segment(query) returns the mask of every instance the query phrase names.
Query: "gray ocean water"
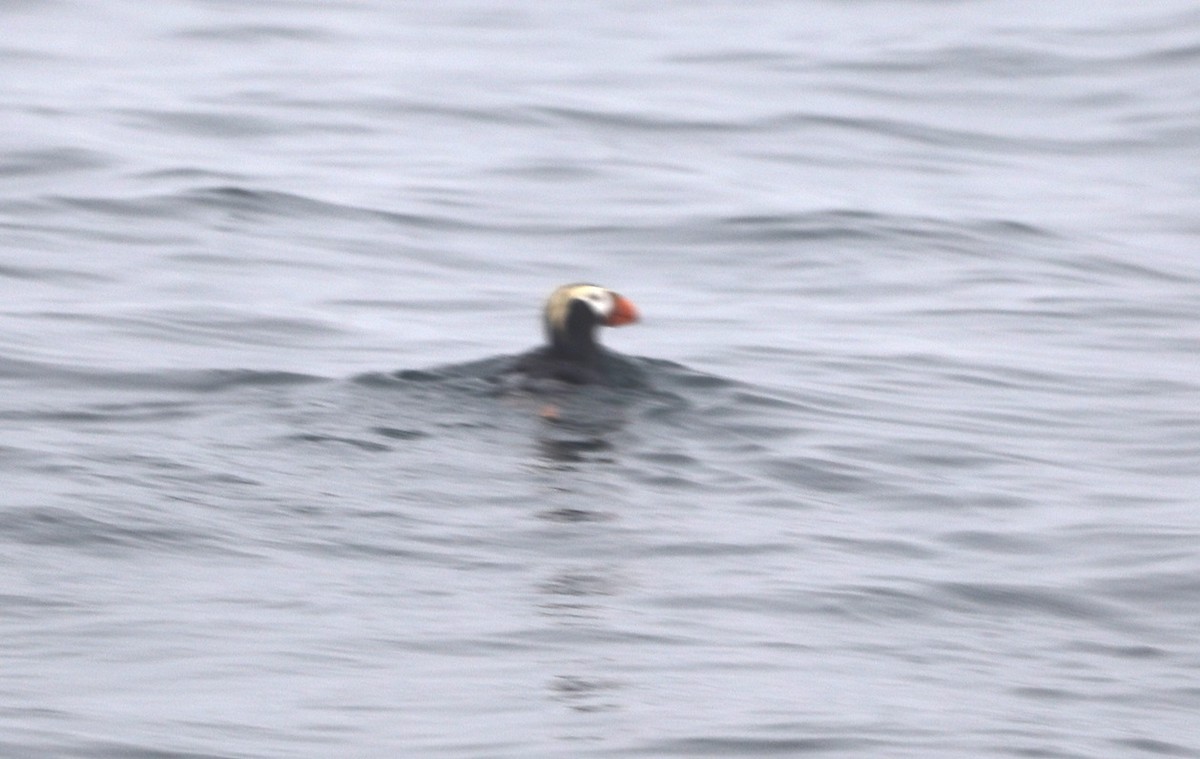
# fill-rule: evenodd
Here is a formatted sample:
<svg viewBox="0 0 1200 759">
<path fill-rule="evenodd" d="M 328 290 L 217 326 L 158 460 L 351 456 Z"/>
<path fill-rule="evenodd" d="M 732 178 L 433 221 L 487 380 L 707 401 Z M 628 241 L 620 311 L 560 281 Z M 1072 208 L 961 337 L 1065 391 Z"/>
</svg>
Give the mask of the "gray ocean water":
<svg viewBox="0 0 1200 759">
<path fill-rule="evenodd" d="M 299 757 L 1200 757 L 1200 5 L 1179 1 L 1014 4 L 997 0 L 513 2 L 7 0 L 0 12 L 0 756 L 172 759 Z M 647 375 L 640 389 L 583 388 L 556 398 L 557 419 L 536 393 L 494 393 L 492 368 L 540 342 L 539 307 L 553 286 L 593 280 L 637 302 L 644 320 L 602 338 Z"/>
</svg>

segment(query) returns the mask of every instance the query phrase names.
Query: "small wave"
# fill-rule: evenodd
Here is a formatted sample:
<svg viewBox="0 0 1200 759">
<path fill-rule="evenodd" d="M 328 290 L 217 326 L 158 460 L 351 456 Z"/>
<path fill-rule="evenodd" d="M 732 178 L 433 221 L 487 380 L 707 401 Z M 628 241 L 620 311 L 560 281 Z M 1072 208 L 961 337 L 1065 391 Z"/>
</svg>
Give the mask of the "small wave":
<svg viewBox="0 0 1200 759">
<path fill-rule="evenodd" d="M 954 608 L 978 612 L 1009 613 L 1015 610 L 1027 615 L 1045 615 L 1066 619 L 1106 622 L 1118 627 L 1127 627 L 1137 623 L 1127 622 L 1127 614 L 1116 605 L 1085 599 L 1094 597 L 1069 592 L 1065 589 L 1054 589 L 1045 587 L 987 582 L 944 582 L 935 585 L 934 590 L 942 596 L 943 601 Z"/>
<path fill-rule="evenodd" d="M 728 736 L 694 737 L 650 741 L 636 749 L 639 753 L 655 756 L 794 756 L 845 754 L 843 755 L 872 755 L 875 750 L 888 745 L 885 741 L 861 737 L 825 736 L 807 736 L 801 737 L 761 738 L 750 736 Z"/>
<path fill-rule="evenodd" d="M 932 217 L 881 213 L 852 209 L 829 209 L 785 214 L 750 214 L 726 216 L 701 225 L 694 232 L 709 240 L 778 242 L 796 240 L 876 240 L 894 243 L 907 240 L 926 246 L 931 244 L 948 249 L 961 251 L 974 250 L 977 246 L 965 244 L 980 239 L 1022 237 L 1028 239 L 1055 239 L 1060 236 L 1051 229 L 1022 221 L 1003 219 L 986 219 L 950 220 Z"/>
<path fill-rule="evenodd" d="M 455 364 L 450 364 L 424 369 L 405 369 L 388 372 L 371 372 L 354 376 L 351 381 L 357 384 L 370 387 L 396 389 L 414 385 L 439 385 L 446 388 L 481 388 L 494 385 L 494 380 L 511 364 L 515 357 L 509 356 L 497 356 L 490 358 Z"/>
<path fill-rule="evenodd" d="M 193 411 L 184 403 L 152 402 L 142 402 L 131 404 L 99 404 L 81 409 L 58 408 L 50 409 L 0 410 L 0 419 L 8 421 L 31 421 L 51 424 L 60 422 L 75 423 L 106 423 L 116 421 L 164 421 L 180 419 L 191 415 Z"/>
<path fill-rule="evenodd" d="M 336 35 L 326 28 L 281 24 L 232 24 L 202 26 L 180 31 L 173 36 L 186 40 L 210 41 L 243 43 L 250 42 L 269 42 L 277 40 L 313 42 L 328 42 L 336 39 Z"/>
<path fill-rule="evenodd" d="M 97 169 L 110 166 L 114 160 L 99 152 L 77 148 L 58 148 L 53 149 L 5 152 L 0 154 L 0 177 L 8 177 L 56 174 Z"/>
<path fill-rule="evenodd" d="M 139 128 L 161 133 L 177 133 L 191 137 L 198 136 L 239 139 L 262 137 L 293 133 L 297 130 L 295 123 L 244 113 L 237 113 L 227 108 L 219 111 L 183 110 L 177 111 L 126 109 L 119 112 L 128 120 L 136 121 Z"/>
<path fill-rule="evenodd" d="M 307 443 L 344 445 L 368 452 L 385 452 L 393 450 L 391 446 L 371 440 L 342 436 L 311 433 L 303 433 L 287 436 L 288 440 Z"/>
<path fill-rule="evenodd" d="M 171 549 L 210 542 L 206 536 L 175 526 L 168 526 L 151 523 L 132 524 L 127 521 L 118 522 L 81 514 L 64 508 L 46 507 L 29 507 L 25 508 L 11 508 L 0 511 L 0 537 L 26 545 L 76 547 L 99 549 L 154 546 Z"/>
<path fill-rule="evenodd" d="M 32 266 L 0 265 L 0 278 L 24 280 L 38 282 L 48 282 L 68 284 L 83 283 L 103 283 L 113 281 L 111 277 L 84 271 L 37 266 Z"/>
<path fill-rule="evenodd" d="M 179 344 L 206 345 L 224 345 L 293 346 L 299 343 L 343 334 L 342 329 L 331 321 L 299 318 L 294 316 L 272 316 L 230 308 L 209 307 L 202 307 L 162 309 L 133 314 L 109 315 L 66 313 L 42 313 L 40 318 L 70 321 L 85 321 L 91 325 L 105 325 L 115 332 L 131 334 L 142 338 Z"/>
<path fill-rule="evenodd" d="M 128 372 L 81 368 L 59 364 L 10 358 L 0 356 L 0 378 L 29 380 L 33 382 L 121 389 L 164 390 L 187 391 L 201 393 L 218 392 L 238 387 L 292 385 L 321 382 L 327 379 L 318 376 L 284 371 L 237 369 L 183 370 L 167 370 L 155 372 Z"/>
<path fill-rule="evenodd" d="M 428 437 L 428 433 L 412 429 L 403 429 L 392 427 L 374 427 L 371 431 L 386 438 L 403 441 L 413 440 Z"/>
<path fill-rule="evenodd" d="M 728 119 L 708 118 L 683 118 L 658 114 L 627 112 L 557 106 L 541 106 L 534 111 L 560 121 L 614 129 L 678 133 L 701 132 L 733 132 L 761 128 L 758 123 L 738 117 Z"/>
<path fill-rule="evenodd" d="M 38 201 L 23 201 L 20 207 L 23 211 L 65 209 L 75 212 L 84 211 L 116 217 L 167 219 L 193 218 L 197 212 L 217 211 L 255 217 L 314 220 L 374 220 L 409 228 L 432 229 L 480 229 L 485 228 L 468 220 L 446 216 L 396 212 L 333 202 L 295 193 L 276 190 L 252 188 L 239 185 L 216 185 L 184 188 L 173 192 L 122 198 L 91 196 L 51 196 Z M 191 176 L 195 171 L 185 168 L 159 171 L 152 178 L 169 179 Z M 200 171 L 196 178 L 215 178 L 222 176 Z"/>
</svg>

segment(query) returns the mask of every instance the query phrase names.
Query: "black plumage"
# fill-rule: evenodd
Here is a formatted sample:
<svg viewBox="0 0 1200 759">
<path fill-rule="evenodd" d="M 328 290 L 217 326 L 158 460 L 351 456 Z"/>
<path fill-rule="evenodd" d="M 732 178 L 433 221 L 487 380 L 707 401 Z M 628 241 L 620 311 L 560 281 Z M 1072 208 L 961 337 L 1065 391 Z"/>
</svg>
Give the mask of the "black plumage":
<svg viewBox="0 0 1200 759">
<path fill-rule="evenodd" d="M 610 356 L 597 340 L 595 331 L 598 326 L 621 326 L 638 320 L 638 313 L 632 302 L 611 290 L 588 284 L 570 284 L 556 289 L 549 297 L 544 308 L 543 323 L 548 344 L 518 358 L 514 370 L 531 379 L 550 379 L 576 384 L 603 383 Z"/>
</svg>

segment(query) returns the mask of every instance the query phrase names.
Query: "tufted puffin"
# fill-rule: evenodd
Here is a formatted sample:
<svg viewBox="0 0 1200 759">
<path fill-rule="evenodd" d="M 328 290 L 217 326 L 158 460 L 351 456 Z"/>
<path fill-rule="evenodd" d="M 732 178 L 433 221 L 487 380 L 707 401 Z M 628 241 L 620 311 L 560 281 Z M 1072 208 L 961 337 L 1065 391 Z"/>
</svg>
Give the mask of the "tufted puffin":
<svg viewBox="0 0 1200 759">
<path fill-rule="evenodd" d="M 578 283 L 561 286 L 551 293 L 544 307 L 543 322 L 548 344 L 520 357 L 514 368 L 531 379 L 553 379 L 575 384 L 602 383 L 606 377 L 607 352 L 599 345 L 594 334 L 596 326 L 619 326 L 638 321 L 639 315 L 633 303 L 615 292 L 595 285 Z"/>
</svg>

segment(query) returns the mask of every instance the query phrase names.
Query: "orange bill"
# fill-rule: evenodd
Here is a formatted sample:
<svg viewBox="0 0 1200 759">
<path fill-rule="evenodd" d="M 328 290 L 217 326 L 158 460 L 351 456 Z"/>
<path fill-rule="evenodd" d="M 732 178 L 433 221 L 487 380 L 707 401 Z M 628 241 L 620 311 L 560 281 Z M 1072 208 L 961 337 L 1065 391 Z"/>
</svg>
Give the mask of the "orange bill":
<svg viewBox="0 0 1200 759">
<path fill-rule="evenodd" d="M 635 322 L 640 318 L 637 309 L 631 301 L 621 296 L 614 293 L 615 302 L 612 312 L 604 323 L 608 326 L 619 326 Z"/>
</svg>

